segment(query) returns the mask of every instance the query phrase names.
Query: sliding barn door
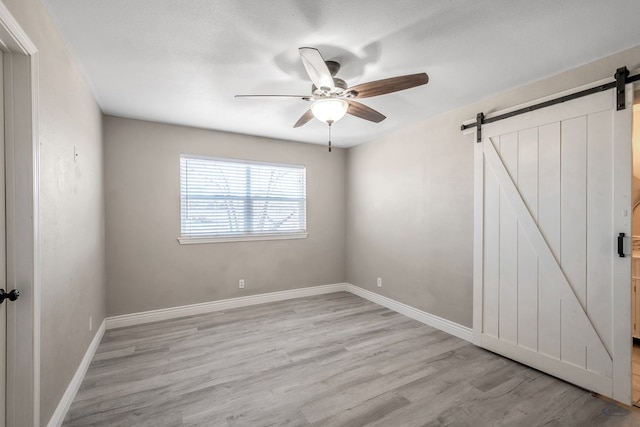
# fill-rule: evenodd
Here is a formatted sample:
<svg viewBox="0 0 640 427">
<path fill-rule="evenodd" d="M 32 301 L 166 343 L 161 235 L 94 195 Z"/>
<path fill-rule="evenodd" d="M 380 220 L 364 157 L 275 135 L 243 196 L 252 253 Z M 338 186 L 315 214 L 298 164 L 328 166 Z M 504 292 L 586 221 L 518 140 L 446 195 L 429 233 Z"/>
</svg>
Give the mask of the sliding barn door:
<svg viewBox="0 0 640 427">
<path fill-rule="evenodd" d="M 604 92 L 482 126 L 482 141 L 476 144 L 475 173 L 474 336 L 476 344 L 585 388 L 624 402 L 630 402 L 630 364 L 631 344 L 630 321 L 630 258 L 619 258 L 616 252 L 615 237 L 621 232 L 630 233 L 631 133 L 631 101 L 624 111 L 615 111 L 614 89 Z M 627 88 L 628 100 L 633 92 Z"/>
</svg>

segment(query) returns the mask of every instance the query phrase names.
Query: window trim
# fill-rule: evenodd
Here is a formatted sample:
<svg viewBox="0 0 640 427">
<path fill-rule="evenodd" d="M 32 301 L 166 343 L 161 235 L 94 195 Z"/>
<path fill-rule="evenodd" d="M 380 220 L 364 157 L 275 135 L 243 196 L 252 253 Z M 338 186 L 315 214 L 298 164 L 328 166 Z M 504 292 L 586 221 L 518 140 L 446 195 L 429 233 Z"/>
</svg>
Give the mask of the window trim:
<svg viewBox="0 0 640 427">
<path fill-rule="evenodd" d="M 177 241 L 182 245 L 221 243 L 237 242 L 287 240 L 304 239 L 308 238 L 308 228 L 302 231 L 283 233 L 250 233 L 231 235 L 223 235 L 217 236 L 213 235 L 203 236 L 198 236 L 182 235 L 182 184 L 181 177 L 179 177 L 180 215 L 180 232 Z M 183 158 L 201 160 L 206 160 L 235 163 L 242 163 L 252 165 L 261 165 L 288 168 L 296 168 L 304 170 L 305 178 L 305 205 L 304 209 L 305 221 L 305 225 L 307 224 L 306 177 L 306 166 L 301 164 L 290 164 L 271 162 L 250 160 L 244 159 L 197 155 L 180 153 L 179 162 L 181 164 Z M 179 166 L 179 175 L 181 175 L 181 166 Z"/>
<path fill-rule="evenodd" d="M 198 237 L 180 237 L 176 240 L 182 245 L 202 244 L 219 243 L 254 241 L 284 240 L 295 239 L 304 239 L 308 237 L 308 233 L 284 233 L 282 234 L 257 234 L 253 235 L 247 234 L 246 235 L 213 237 L 214 236 Z"/>
</svg>

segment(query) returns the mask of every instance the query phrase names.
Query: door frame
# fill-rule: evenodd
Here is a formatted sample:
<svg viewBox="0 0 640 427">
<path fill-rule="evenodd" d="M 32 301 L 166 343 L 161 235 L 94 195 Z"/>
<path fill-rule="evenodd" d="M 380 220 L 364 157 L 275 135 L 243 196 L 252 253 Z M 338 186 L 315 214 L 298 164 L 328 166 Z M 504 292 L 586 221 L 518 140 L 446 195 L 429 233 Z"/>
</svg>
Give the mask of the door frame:
<svg viewBox="0 0 640 427">
<path fill-rule="evenodd" d="M 612 398 L 627 405 L 631 405 L 632 380 L 631 361 L 632 352 L 631 323 L 631 286 L 624 289 L 615 285 L 612 298 L 613 310 L 613 368 L 612 377 L 613 383 Z M 483 179 L 484 169 L 483 144 L 477 143 L 477 128 L 465 130 L 463 134 L 474 134 L 474 252 L 473 275 L 473 344 L 482 347 L 483 314 L 483 238 L 484 223 L 483 212 L 484 208 Z M 630 194 L 632 181 L 631 156 L 616 144 L 613 150 L 613 158 L 616 165 L 625 164 L 625 167 L 614 168 L 613 184 L 614 190 L 620 188 Z M 614 208 L 615 215 L 612 226 L 621 232 L 631 233 L 631 201 L 628 197 L 624 200 L 614 196 L 617 204 Z M 492 112 L 492 117 L 571 94 L 599 85 L 609 83 L 612 79 L 605 79 L 587 84 L 500 111 Z M 625 117 L 624 112 L 616 112 L 616 124 L 613 137 L 615 141 L 622 137 L 631 140 L 632 124 L 632 114 Z M 614 284 L 624 279 L 631 283 L 631 268 L 621 268 L 616 258 L 612 264 Z M 634 83 L 625 86 L 626 109 L 633 109 Z M 476 120 L 469 120 L 464 124 L 471 124 Z"/>
<path fill-rule="evenodd" d="M 40 272 L 38 220 L 39 176 L 38 105 L 38 50 L 5 5 L 0 0 L 0 48 L 4 58 L 5 118 L 5 157 L 7 224 L 7 289 L 20 289 L 21 295 L 19 300 L 7 305 L 7 414 L 7 427 L 40 425 Z"/>
</svg>

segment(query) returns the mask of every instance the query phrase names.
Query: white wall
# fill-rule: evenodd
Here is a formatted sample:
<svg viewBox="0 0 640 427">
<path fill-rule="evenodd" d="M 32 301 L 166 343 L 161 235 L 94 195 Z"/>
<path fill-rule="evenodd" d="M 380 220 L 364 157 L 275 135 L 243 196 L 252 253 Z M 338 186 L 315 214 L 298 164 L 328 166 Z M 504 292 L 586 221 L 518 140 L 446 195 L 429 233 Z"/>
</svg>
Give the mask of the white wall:
<svg viewBox="0 0 640 427">
<path fill-rule="evenodd" d="M 626 65 L 632 71 L 640 68 L 640 46 L 578 68 L 424 121 L 411 128 L 404 129 L 371 142 L 349 149 L 347 165 L 347 281 L 351 283 L 468 327 L 472 327 L 473 179 L 473 137 L 461 135 L 461 122 L 474 118 L 479 111 L 487 114 L 605 78 L 613 79 L 616 68 Z M 382 289 L 375 286 L 377 276 L 383 279 Z"/>
<path fill-rule="evenodd" d="M 344 184 L 345 150 L 335 149 L 330 154 L 324 146 L 305 144 L 106 116 L 104 121 L 105 152 L 107 256 L 107 310 L 109 315 L 117 315 L 254 294 L 342 282 L 345 276 L 345 201 Z M 177 241 L 180 233 L 179 159 L 181 153 L 197 155 L 305 165 L 307 176 L 307 224 L 309 236 L 305 239 L 181 245 Z M 238 288 L 238 279 L 245 279 L 246 286 L 243 291 Z"/>
<path fill-rule="evenodd" d="M 39 52 L 39 107 L 40 177 L 40 250 L 42 318 L 41 331 L 41 424 L 46 424 L 56 407 L 105 314 L 104 214 L 103 187 L 102 115 L 78 67 L 39 0 L 2 0 L 34 43 Z M 89 331 L 89 316 L 93 317 L 93 330 Z M 78 154 L 77 162 L 74 161 L 74 146 Z"/>
</svg>

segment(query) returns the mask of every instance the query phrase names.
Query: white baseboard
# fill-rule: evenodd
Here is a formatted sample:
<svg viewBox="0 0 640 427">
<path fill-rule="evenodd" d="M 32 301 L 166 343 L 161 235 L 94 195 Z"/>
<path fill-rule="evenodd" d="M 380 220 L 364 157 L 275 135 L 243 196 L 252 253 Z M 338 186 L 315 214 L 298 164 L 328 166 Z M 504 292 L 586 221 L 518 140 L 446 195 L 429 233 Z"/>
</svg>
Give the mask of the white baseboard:
<svg viewBox="0 0 640 427">
<path fill-rule="evenodd" d="M 327 285 L 317 286 L 262 294 L 181 306 L 136 313 L 109 317 L 106 320 L 107 329 L 111 329 L 177 318 L 220 311 L 278 301 L 344 291 L 346 290 L 346 283 L 338 283 Z"/>
<path fill-rule="evenodd" d="M 142 324 L 171 319 L 267 303 L 336 292 L 346 291 L 361 297 L 411 318 L 465 340 L 472 342 L 473 336 L 472 329 L 448 320 L 420 310 L 389 298 L 348 283 L 333 284 L 282 291 L 229 299 L 149 311 L 110 317 L 106 318 L 106 328 L 111 329 Z"/>
<path fill-rule="evenodd" d="M 471 342 L 473 341 L 473 331 L 472 329 L 451 321 L 423 311 L 373 292 L 351 284 L 346 284 L 346 291 L 361 297 L 411 318 L 420 322 L 441 330 L 464 340 Z"/>
<path fill-rule="evenodd" d="M 102 339 L 106 328 L 106 318 L 101 324 L 90 344 L 81 362 L 54 412 L 47 425 L 49 427 L 60 427 L 81 385 L 89 366 Z"/>
<path fill-rule="evenodd" d="M 473 335 L 472 329 L 420 310 L 400 302 L 348 283 L 337 283 L 328 285 L 309 287 L 229 299 L 149 311 L 118 316 L 108 317 L 101 324 L 86 352 L 76 372 L 59 403 L 47 426 L 52 427 L 60 427 L 77 393 L 106 329 L 112 329 L 195 315 L 261 304 L 330 293 L 346 291 L 397 312 L 420 322 L 441 330 L 472 343 Z"/>
</svg>

